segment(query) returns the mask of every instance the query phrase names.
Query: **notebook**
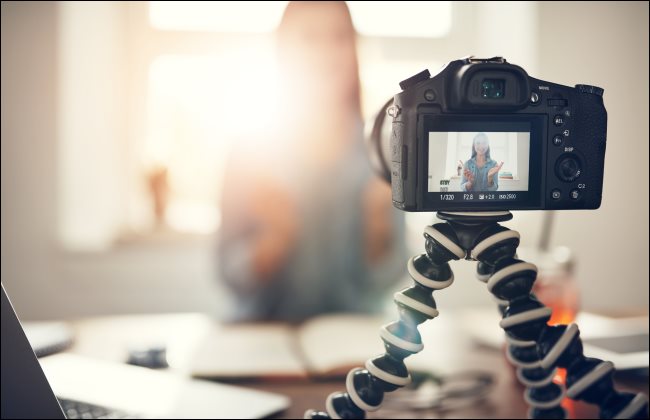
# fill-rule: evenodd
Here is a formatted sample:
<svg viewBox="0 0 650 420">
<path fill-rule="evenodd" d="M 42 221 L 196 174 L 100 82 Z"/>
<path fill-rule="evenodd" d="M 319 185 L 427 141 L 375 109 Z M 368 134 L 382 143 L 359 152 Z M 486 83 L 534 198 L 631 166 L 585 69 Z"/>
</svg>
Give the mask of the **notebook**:
<svg viewBox="0 0 650 420">
<path fill-rule="evenodd" d="M 306 378 L 343 378 L 352 367 L 364 367 L 366 360 L 386 352 L 380 336 L 380 327 L 396 320 L 395 313 L 383 316 L 367 316 L 355 314 L 323 315 L 293 327 L 281 324 L 239 324 L 227 326 L 211 326 L 212 330 L 196 348 L 190 370 L 193 376 L 229 380 L 260 378 L 269 380 Z M 471 348 L 467 336 L 458 333 L 458 316 L 452 311 L 447 311 L 434 320 L 420 325 L 418 329 L 425 345 L 423 351 L 407 358 L 405 362 L 409 370 L 438 374 L 450 374 L 461 370 L 482 368 L 475 359 L 467 358 Z"/>
</svg>

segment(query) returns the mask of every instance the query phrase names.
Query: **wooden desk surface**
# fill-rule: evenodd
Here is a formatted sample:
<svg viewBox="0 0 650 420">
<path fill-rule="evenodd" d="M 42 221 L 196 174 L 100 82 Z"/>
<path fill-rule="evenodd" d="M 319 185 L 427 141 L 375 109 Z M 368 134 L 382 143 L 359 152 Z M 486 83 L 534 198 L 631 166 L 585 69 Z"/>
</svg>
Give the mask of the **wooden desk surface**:
<svg viewBox="0 0 650 420">
<path fill-rule="evenodd" d="M 505 418 L 526 418 L 528 407 L 523 398 L 525 388 L 519 384 L 512 369 L 500 352 L 490 349 L 478 349 L 477 357 L 485 361 L 485 370 L 494 374 L 495 386 L 483 401 L 472 403 L 456 410 L 444 412 L 433 410 L 414 410 L 397 412 L 383 408 L 374 413 L 368 413 L 367 418 Z M 344 380 L 338 381 L 307 381 L 300 383 L 275 383 L 241 382 L 237 384 L 260 390 L 280 393 L 288 396 L 293 400 L 289 409 L 273 418 L 301 418 L 307 409 L 324 410 L 325 399 L 332 392 L 345 390 Z M 616 382 L 618 391 L 644 392 L 648 396 L 648 378 L 618 374 Z M 598 408 L 589 404 L 567 400 L 564 405 L 568 412 L 567 418 L 583 418 L 587 419 L 598 418 Z M 397 397 L 400 390 L 387 394 L 385 398 Z"/>
<path fill-rule="evenodd" d="M 77 334 L 75 344 L 69 351 L 79 354 L 111 360 L 124 360 L 128 345 L 146 336 L 148 340 L 169 345 L 172 336 L 175 350 L 170 356 L 177 360 L 190 357 L 192 341 L 204 333 L 210 321 L 201 315 L 192 314 L 125 316 L 92 319 L 75 322 L 73 326 Z M 520 385 L 514 375 L 514 371 L 500 350 L 479 346 L 464 350 L 471 354 L 473 366 L 481 365 L 481 370 L 492 374 L 495 385 L 491 392 L 482 400 L 452 411 L 443 412 L 432 410 L 390 410 L 388 406 L 374 413 L 368 413 L 368 418 L 526 418 L 527 406 L 523 398 L 524 387 Z M 260 381 L 248 380 L 237 381 L 237 385 L 286 395 L 292 399 L 291 407 L 273 418 L 302 418 L 306 409 L 324 410 L 325 399 L 332 392 L 345 390 L 345 380 Z M 618 372 L 616 379 L 617 390 L 641 391 L 648 395 L 648 378 Z M 598 418 L 597 407 L 578 402 L 568 401 L 569 418 Z M 387 399 L 398 398 L 400 390 L 385 395 Z"/>
</svg>

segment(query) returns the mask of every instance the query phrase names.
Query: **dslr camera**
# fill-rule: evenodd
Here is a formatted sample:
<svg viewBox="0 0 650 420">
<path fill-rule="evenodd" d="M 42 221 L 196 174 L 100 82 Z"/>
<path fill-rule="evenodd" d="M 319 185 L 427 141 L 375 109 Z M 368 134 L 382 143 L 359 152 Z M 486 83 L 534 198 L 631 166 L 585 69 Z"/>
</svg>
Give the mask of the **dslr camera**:
<svg viewBox="0 0 650 420">
<path fill-rule="evenodd" d="M 595 209 L 601 204 L 606 142 L 607 115 L 603 102 L 603 88 L 589 85 L 577 85 L 573 88 L 530 77 L 525 70 L 499 57 L 480 59 L 470 57 L 449 62 L 433 77 L 425 70 L 401 82 L 402 91 L 386 104 L 370 128 L 371 148 L 380 170 L 392 186 L 392 200 L 395 207 L 407 211 L 469 211 Z"/>
</svg>

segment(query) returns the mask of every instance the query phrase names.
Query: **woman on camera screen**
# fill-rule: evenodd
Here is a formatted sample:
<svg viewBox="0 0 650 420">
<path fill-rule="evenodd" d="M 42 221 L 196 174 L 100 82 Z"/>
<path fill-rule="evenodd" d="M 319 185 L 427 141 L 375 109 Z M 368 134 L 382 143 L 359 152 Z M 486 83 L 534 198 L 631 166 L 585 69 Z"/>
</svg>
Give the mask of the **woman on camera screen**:
<svg viewBox="0 0 650 420">
<path fill-rule="evenodd" d="M 498 190 L 498 174 L 504 163 L 505 162 L 498 163 L 490 157 L 489 139 L 485 133 L 478 133 L 473 140 L 471 158 L 463 164 L 463 172 L 461 182 L 461 190 L 466 192 L 473 191 L 494 191 Z"/>
</svg>

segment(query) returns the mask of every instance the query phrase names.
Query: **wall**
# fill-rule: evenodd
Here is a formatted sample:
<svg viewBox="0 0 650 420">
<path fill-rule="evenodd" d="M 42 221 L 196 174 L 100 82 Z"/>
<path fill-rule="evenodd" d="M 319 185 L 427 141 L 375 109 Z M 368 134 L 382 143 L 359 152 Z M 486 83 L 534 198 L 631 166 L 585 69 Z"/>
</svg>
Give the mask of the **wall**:
<svg viewBox="0 0 650 420">
<path fill-rule="evenodd" d="M 57 69 L 56 44 L 57 34 L 56 5 L 52 3 L 8 3 L 2 2 L 2 66 L 1 179 L 2 208 L 1 227 L 2 232 L 1 253 L 2 281 L 15 306 L 25 308 L 25 313 L 36 316 L 53 310 L 57 305 L 51 297 L 56 295 L 56 279 L 52 277 L 57 210 L 56 205 L 56 185 L 57 161 L 53 157 L 57 155 L 56 94 Z"/>
<path fill-rule="evenodd" d="M 539 7 L 540 78 L 572 86 L 580 83 L 597 85 L 605 89 L 604 102 L 608 112 L 608 131 L 602 208 L 596 211 L 584 212 L 560 212 L 557 216 L 553 239 L 553 243 L 566 245 L 574 250 L 578 259 L 578 275 L 584 306 L 588 308 L 648 308 L 648 132 L 648 2 L 561 2 L 540 2 Z"/>
</svg>

